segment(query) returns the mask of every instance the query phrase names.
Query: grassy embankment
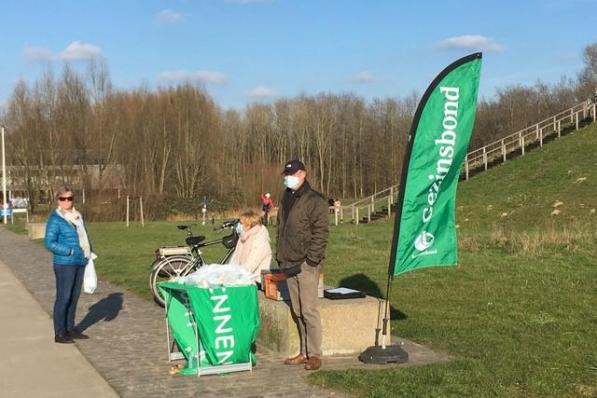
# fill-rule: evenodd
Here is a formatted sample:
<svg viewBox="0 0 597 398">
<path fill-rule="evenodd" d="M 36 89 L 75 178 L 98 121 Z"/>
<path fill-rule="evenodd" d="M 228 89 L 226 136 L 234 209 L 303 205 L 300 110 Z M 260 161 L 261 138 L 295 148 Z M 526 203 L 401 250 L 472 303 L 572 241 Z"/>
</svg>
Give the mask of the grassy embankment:
<svg viewBox="0 0 597 398">
<path fill-rule="evenodd" d="M 439 268 L 416 271 L 396 278 L 393 283 L 392 305 L 404 316 L 391 322 L 393 333 L 450 353 L 456 358 L 448 363 L 420 367 L 371 371 L 321 371 L 311 376 L 312 382 L 349 391 L 362 397 L 465 397 L 536 397 L 597 396 L 597 213 L 597 125 L 593 125 L 463 183 L 459 186 L 457 220 L 459 227 L 460 264 L 457 268 Z M 149 223 L 145 228 L 135 225 L 127 230 L 122 223 L 95 223 L 88 227 L 99 256 L 97 266 L 99 275 L 149 299 L 147 274 L 156 246 L 182 244 L 184 235 L 170 223 Z M 378 295 L 384 292 L 392 224 L 388 220 L 369 225 L 344 225 L 332 227 L 325 273 L 326 284 L 350 286 Z M 216 260 L 221 253 L 220 249 L 210 249 L 206 251 L 207 260 Z M 198 226 L 197 231 L 212 237 L 216 234 L 208 228 Z"/>
</svg>

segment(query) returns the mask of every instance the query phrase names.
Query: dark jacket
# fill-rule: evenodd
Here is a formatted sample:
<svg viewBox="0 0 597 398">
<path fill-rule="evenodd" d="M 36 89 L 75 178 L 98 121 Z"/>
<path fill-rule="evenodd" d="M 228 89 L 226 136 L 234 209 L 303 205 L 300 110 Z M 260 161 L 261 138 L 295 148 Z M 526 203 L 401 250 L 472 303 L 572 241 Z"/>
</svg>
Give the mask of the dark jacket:
<svg viewBox="0 0 597 398">
<path fill-rule="evenodd" d="M 51 213 L 47 223 L 44 241 L 45 246 L 49 251 L 53 253 L 53 264 L 58 265 L 70 265 L 83 266 L 87 265 L 88 259 L 84 257 L 84 253 L 79 244 L 79 238 L 75 226 L 59 215 L 55 208 Z"/>
<path fill-rule="evenodd" d="M 312 189 L 306 180 L 301 187 L 295 193 L 290 210 L 286 213 L 288 199 L 292 192 L 287 189 L 282 196 L 282 203 L 278 212 L 277 247 L 276 257 L 281 269 L 290 275 L 298 273 L 301 264 L 305 262 L 312 266 L 317 266 L 324 260 L 329 230 L 328 207 L 326 202 L 322 195 Z M 286 272 L 292 268 L 296 272 Z"/>
</svg>

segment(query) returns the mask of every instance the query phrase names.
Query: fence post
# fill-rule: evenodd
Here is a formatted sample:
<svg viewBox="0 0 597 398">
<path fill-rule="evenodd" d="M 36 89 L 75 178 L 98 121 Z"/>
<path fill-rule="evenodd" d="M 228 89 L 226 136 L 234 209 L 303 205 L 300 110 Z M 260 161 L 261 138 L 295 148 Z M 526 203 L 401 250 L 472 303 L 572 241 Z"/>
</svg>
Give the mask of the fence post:
<svg viewBox="0 0 597 398">
<path fill-rule="evenodd" d="M 539 137 L 540 147 L 544 146 L 543 145 L 543 128 L 540 128 L 539 131 Z"/>
<path fill-rule="evenodd" d="M 561 136 L 561 120 L 558 120 L 557 125 L 557 135 L 559 139 Z"/>
<path fill-rule="evenodd" d="M 579 116 L 580 110 L 579 112 L 576 112 L 575 117 L 576 115 L 575 127 L 576 125 L 576 130 L 580 129 L 579 128 Z"/>
<path fill-rule="evenodd" d="M 357 226 L 359 223 L 359 209 L 357 206 L 355 209 L 356 213 L 356 215 L 355 222 Z"/>
<path fill-rule="evenodd" d="M 126 226 L 129 227 L 129 224 L 130 202 L 128 194 L 126 197 Z"/>
<path fill-rule="evenodd" d="M 139 200 L 140 212 L 140 216 L 141 224 L 144 228 L 144 220 L 143 205 L 142 196 L 140 196 Z"/>
<path fill-rule="evenodd" d="M 593 106 L 593 111 L 592 109 L 593 117 L 593 122 L 596 122 L 597 120 L 597 103 L 594 103 Z"/>
<path fill-rule="evenodd" d="M 507 158 L 505 145 L 504 140 L 503 138 L 501 141 L 501 146 L 503 158 L 503 162 L 506 162 Z"/>
<path fill-rule="evenodd" d="M 469 178 L 469 169 L 468 154 L 466 154 L 465 159 L 465 179 L 468 180 Z"/>
<path fill-rule="evenodd" d="M 371 211 L 374 211 L 375 209 L 375 205 L 374 198 L 375 194 L 371 196 Z"/>
<path fill-rule="evenodd" d="M 523 137 L 521 132 L 521 155 L 525 155 L 525 142 L 524 135 Z"/>
<path fill-rule="evenodd" d="M 391 215 L 391 207 L 393 194 L 393 190 L 394 189 L 390 188 L 390 195 L 388 197 L 388 217 L 392 216 Z"/>
<path fill-rule="evenodd" d="M 342 222 L 344 218 L 343 215 L 343 208 L 344 207 L 340 206 L 340 219 Z"/>
<path fill-rule="evenodd" d="M 335 226 L 338 226 L 338 210 L 339 209 L 335 208 L 334 209 Z"/>
<path fill-rule="evenodd" d="M 367 207 L 368 211 L 368 213 L 367 220 L 368 218 L 368 223 L 371 223 L 371 207 L 369 206 Z"/>
</svg>

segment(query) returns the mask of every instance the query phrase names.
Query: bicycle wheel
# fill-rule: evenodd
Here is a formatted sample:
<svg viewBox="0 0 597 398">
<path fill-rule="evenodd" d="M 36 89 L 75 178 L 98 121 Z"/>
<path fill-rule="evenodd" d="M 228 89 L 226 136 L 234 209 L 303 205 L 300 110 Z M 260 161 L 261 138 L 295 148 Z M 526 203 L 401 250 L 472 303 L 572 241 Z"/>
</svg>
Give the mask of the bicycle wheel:
<svg viewBox="0 0 597 398">
<path fill-rule="evenodd" d="M 195 271 L 196 267 L 195 261 L 189 257 L 185 256 L 171 256 L 173 257 L 168 257 L 162 260 L 153 267 L 150 274 L 149 283 L 151 292 L 156 303 L 163 307 L 165 304 L 164 300 L 159 291 L 158 286 L 160 282 L 168 281 L 178 277 L 185 276 Z"/>
</svg>

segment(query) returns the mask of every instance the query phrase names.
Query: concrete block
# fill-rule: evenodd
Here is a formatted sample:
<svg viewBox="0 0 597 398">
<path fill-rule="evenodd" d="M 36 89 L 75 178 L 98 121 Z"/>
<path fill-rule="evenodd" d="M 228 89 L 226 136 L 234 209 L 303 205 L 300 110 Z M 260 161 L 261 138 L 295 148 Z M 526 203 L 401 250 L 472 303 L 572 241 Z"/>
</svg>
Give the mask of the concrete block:
<svg viewBox="0 0 597 398">
<path fill-rule="evenodd" d="M 45 235 L 46 222 L 43 223 L 28 223 L 26 227 L 28 234 L 29 238 L 33 240 L 36 239 L 43 239 Z"/>
<path fill-rule="evenodd" d="M 366 348 L 375 344 L 375 329 L 382 326 L 384 312 L 385 300 L 368 296 L 364 298 L 353 299 L 333 300 L 323 298 L 319 299 L 322 324 L 322 350 L 324 356 L 341 355 L 358 355 Z M 300 350 L 297 326 L 293 320 L 289 301 L 277 301 L 266 298 L 263 293 L 259 291 L 259 297 L 261 328 L 257 344 L 269 348 L 286 356 L 295 355 Z M 390 336 L 386 336 L 386 344 L 390 344 Z"/>
</svg>

